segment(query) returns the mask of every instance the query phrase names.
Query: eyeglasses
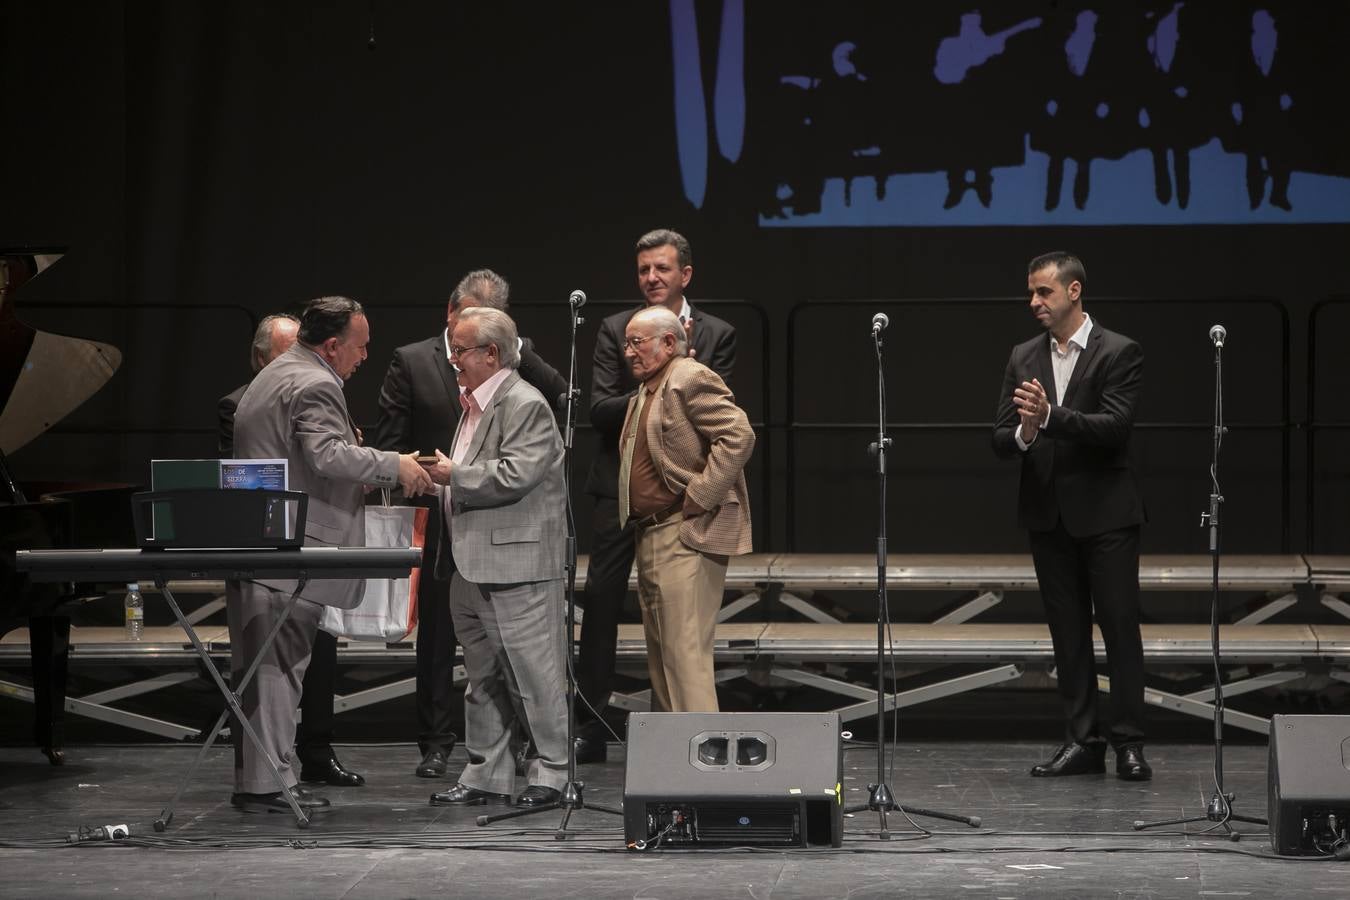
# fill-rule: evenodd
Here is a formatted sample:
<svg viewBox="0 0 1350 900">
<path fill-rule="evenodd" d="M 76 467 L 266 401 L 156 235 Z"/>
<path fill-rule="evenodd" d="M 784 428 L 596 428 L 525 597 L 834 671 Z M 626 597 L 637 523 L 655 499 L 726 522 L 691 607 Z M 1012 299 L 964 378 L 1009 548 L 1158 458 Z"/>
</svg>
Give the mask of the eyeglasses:
<svg viewBox="0 0 1350 900">
<path fill-rule="evenodd" d="M 634 351 L 635 353 L 640 351 L 641 345 L 646 342 L 651 340 L 660 338 L 663 335 L 651 335 L 646 337 L 637 337 L 625 339 L 624 344 L 625 347 Z"/>
<path fill-rule="evenodd" d="M 449 345 L 449 353 L 451 357 L 460 357 L 472 351 L 483 349 L 492 345 L 489 344 L 483 344 L 470 347 L 461 347 L 454 345 Z"/>
</svg>

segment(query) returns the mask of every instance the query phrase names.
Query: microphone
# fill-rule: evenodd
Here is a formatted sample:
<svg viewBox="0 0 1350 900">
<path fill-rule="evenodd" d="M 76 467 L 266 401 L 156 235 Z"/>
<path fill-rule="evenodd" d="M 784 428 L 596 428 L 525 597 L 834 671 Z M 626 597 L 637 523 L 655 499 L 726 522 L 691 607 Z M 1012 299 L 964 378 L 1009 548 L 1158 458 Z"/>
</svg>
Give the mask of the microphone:
<svg viewBox="0 0 1350 900">
<path fill-rule="evenodd" d="M 879 312 L 872 317 L 872 335 L 877 335 L 883 330 L 887 328 L 889 324 L 889 317 L 884 313 Z"/>
<path fill-rule="evenodd" d="M 1214 324 L 1209 331 L 1209 337 L 1217 349 L 1222 349 L 1226 340 L 1227 332 L 1225 327 L 1220 324 Z"/>
<path fill-rule="evenodd" d="M 569 297 L 569 303 L 573 309 L 579 309 L 584 306 L 587 301 L 585 293 L 580 290 L 574 290 Z"/>
</svg>

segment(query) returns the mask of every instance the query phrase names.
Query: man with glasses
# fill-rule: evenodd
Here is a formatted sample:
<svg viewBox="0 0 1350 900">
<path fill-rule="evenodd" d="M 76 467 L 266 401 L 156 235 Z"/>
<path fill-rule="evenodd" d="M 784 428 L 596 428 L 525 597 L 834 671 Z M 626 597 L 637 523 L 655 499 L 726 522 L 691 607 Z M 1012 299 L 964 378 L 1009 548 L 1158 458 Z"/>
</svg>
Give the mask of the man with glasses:
<svg viewBox="0 0 1350 900">
<path fill-rule="evenodd" d="M 634 528 L 639 597 L 645 634 L 654 710 L 679 712 L 719 710 L 713 670 L 714 630 L 722 599 L 729 556 L 751 552 L 751 518 L 744 471 L 753 451 L 755 436 L 748 419 L 719 375 L 687 355 L 687 334 L 672 311 L 658 306 L 636 313 L 625 328 L 624 356 L 639 387 L 629 403 L 621 433 L 618 494 L 619 525 Z"/>
<path fill-rule="evenodd" d="M 599 440 L 585 489 L 594 497 L 593 536 L 583 601 L 585 610 L 577 668 L 578 689 L 585 702 L 578 702 L 579 734 L 577 741 L 577 762 L 604 761 L 608 729 L 599 717 L 607 705 L 613 686 L 618 621 L 634 560 L 634 530 L 619 524 L 618 507 L 619 437 L 624 416 L 637 384 L 624 359 L 624 331 L 634 311 L 628 309 L 602 320 L 594 352 L 589 418 Z M 647 308 L 664 307 L 681 320 L 690 354 L 730 384 L 736 356 L 736 330 L 724 320 L 691 306 L 684 294 L 692 276 L 692 255 L 689 241 L 677 232 L 660 228 L 643 235 L 636 244 L 636 278 Z"/>
<path fill-rule="evenodd" d="M 497 309 L 479 308 L 464 310 L 451 336 L 450 354 L 461 388 L 463 410 L 449 456 L 437 449 L 437 463 L 427 469 L 432 480 L 441 485 L 442 530 L 436 557 L 438 574 L 452 576 L 449 595 L 453 622 L 462 644 L 469 685 L 465 695 L 467 763 L 454 787 L 431 795 L 431 805 L 474 805 L 509 801 L 517 777 L 510 743 L 516 724 L 525 725 L 540 754 L 529 762 L 526 787 L 516 800 L 517 806 L 543 806 L 557 801 L 567 776 L 568 762 L 563 621 L 563 562 L 566 532 L 562 466 L 563 450 L 551 404 L 515 372 L 519 362 L 517 333 L 512 319 Z"/>
<path fill-rule="evenodd" d="M 373 443 L 377 448 L 430 455 L 435 449 L 449 450 L 461 410 L 460 389 L 449 356 L 450 341 L 461 311 L 475 307 L 507 310 L 510 286 L 500 275 L 487 268 L 467 273 L 450 295 L 443 332 L 433 337 L 395 349 L 381 390 Z M 457 742 L 452 710 L 454 697 L 453 676 L 456 639 L 448 602 L 449 580 L 433 577 L 434 553 L 440 537 L 440 516 L 435 512 L 434 498 L 428 498 L 429 514 L 418 597 L 419 623 L 416 644 L 416 704 L 419 730 L 418 741 L 422 759 L 414 771 L 418 777 L 439 778 L 446 774 L 448 757 Z M 567 391 L 567 380 L 536 354 L 530 340 L 518 340 L 519 375 L 551 402 Z"/>
</svg>

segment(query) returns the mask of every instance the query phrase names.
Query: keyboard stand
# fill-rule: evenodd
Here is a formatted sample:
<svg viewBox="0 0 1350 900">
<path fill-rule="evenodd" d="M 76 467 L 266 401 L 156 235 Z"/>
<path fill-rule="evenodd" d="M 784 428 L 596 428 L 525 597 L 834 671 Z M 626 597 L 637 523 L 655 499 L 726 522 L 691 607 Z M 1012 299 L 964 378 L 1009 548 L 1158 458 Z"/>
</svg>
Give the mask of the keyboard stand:
<svg viewBox="0 0 1350 900">
<path fill-rule="evenodd" d="M 208 652 L 167 586 L 167 579 L 156 574 L 154 582 L 186 633 L 192 645 L 227 704 L 207 736 L 173 797 L 153 824 L 155 832 L 164 832 L 172 821 L 176 806 L 200 765 L 213 745 L 232 711 L 236 721 L 261 758 L 265 760 L 281 792 L 294 813 L 298 828 L 307 828 L 310 820 L 291 793 L 275 761 L 265 750 L 240 706 L 239 700 L 293 609 L 307 582 L 303 577 L 260 646 L 258 652 L 233 690 L 226 683 L 213 663 Z"/>
<path fill-rule="evenodd" d="M 314 579 L 402 578 L 421 564 L 422 548 L 352 548 L 324 546 L 289 549 L 237 550 L 18 550 L 15 555 L 16 570 L 30 572 L 33 581 L 105 580 L 110 581 L 153 581 L 187 635 L 197 655 L 224 698 L 228 708 L 220 714 L 174 796 L 153 824 L 157 832 L 165 831 L 173 819 L 175 807 L 232 712 L 245 737 L 266 761 L 300 828 L 307 828 L 310 820 L 287 787 L 276 762 L 267 752 L 240 707 L 239 698 L 296 605 L 305 586 Z M 296 588 L 233 691 L 218 672 L 194 628 L 167 587 L 170 580 L 207 580 L 250 581 L 259 579 L 296 580 Z"/>
</svg>

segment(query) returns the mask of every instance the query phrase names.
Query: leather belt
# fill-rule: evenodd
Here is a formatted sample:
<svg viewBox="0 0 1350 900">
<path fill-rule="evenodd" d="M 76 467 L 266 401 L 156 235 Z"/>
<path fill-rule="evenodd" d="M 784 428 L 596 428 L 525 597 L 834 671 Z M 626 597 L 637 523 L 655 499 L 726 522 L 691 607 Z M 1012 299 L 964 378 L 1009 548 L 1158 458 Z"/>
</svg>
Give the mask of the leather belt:
<svg viewBox="0 0 1350 900">
<path fill-rule="evenodd" d="M 684 495 L 680 495 L 674 502 L 667 507 L 655 513 L 632 520 L 635 527 L 647 528 L 658 524 L 676 512 L 682 509 L 684 504 Z"/>
</svg>

